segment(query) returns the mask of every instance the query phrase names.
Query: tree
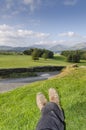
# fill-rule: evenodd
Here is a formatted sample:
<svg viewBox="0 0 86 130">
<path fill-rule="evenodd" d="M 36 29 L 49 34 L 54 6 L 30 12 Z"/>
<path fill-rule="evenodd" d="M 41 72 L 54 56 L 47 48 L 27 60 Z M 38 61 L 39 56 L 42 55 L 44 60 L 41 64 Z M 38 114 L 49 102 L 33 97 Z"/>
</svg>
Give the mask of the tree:
<svg viewBox="0 0 86 130">
<path fill-rule="evenodd" d="M 86 60 L 86 52 L 81 55 L 81 59 Z"/>
<path fill-rule="evenodd" d="M 70 53 L 67 57 L 67 61 L 70 62 L 72 62 L 72 55 Z"/>
<path fill-rule="evenodd" d="M 54 57 L 54 53 L 53 52 L 49 50 L 45 50 L 44 53 L 46 53 L 48 59 L 49 58 L 53 58 Z"/>
<path fill-rule="evenodd" d="M 54 53 L 51 51 L 49 51 L 48 54 L 48 58 L 53 58 L 54 57 Z"/>
<path fill-rule="evenodd" d="M 47 53 L 43 53 L 42 58 L 47 59 L 48 57 Z"/>
<path fill-rule="evenodd" d="M 72 53 L 67 56 L 67 61 L 69 62 L 73 62 L 77 63 L 80 62 L 80 55 L 76 52 L 77 53 Z"/>
<path fill-rule="evenodd" d="M 67 57 L 67 61 L 70 62 L 76 62 L 76 63 L 80 62 L 81 57 L 84 52 L 79 50 L 71 51 L 70 51 L 66 50 L 68 51 L 64 51 L 60 54 L 66 56 Z"/>
<path fill-rule="evenodd" d="M 23 53 L 26 55 L 31 55 L 33 51 L 32 47 L 31 49 L 27 50 L 26 49 Z"/>
<path fill-rule="evenodd" d="M 45 59 L 49 58 L 53 58 L 54 57 L 54 53 L 52 51 L 44 49 L 36 48 L 31 48 L 28 50 L 26 50 L 22 53 L 26 55 L 31 55 L 33 60 L 39 60 L 39 57 L 43 57 Z"/>
<path fill-rule="evenodd" d="M 38 57 L 39 53 L 38 55 L 38 51 L 39 50 L 35 49 L 34 50 L 32 53 L 32 59 L 35 60 L 39 60 L 39 55 Z"/>
</svg>

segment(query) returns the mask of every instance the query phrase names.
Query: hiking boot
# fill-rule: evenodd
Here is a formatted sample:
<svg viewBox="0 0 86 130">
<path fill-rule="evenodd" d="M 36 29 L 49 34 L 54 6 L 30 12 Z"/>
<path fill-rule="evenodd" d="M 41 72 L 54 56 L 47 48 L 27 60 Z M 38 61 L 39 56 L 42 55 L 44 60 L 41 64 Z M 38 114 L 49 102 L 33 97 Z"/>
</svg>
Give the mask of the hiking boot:
<svg viewBox="0 0 86 130">
<path fill-rule="evenodd" d="M 57 92 L 54 88 L 50 88 L 49 91 L 49 98 L 50 102 L 53 102 L 57 104 L 60 109 L 61 109 L 60 105 L 59 104 L 59 97 Z"/>
<path fill-rule="evenodd" d="M 42 108 L 46 105 L 47 101 L 47 100 L 43 94 L 42 93 L 38 93 L 36 97 L 36 99 L 37 105 L 40 110 L 42 110 Z"/>
</svg>

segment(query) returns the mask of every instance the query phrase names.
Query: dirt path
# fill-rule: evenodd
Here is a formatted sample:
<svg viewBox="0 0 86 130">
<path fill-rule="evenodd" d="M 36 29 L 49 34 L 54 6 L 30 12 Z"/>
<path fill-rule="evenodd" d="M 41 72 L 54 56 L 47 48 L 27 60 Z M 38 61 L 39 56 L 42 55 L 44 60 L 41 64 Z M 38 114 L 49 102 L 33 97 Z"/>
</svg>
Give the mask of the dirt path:
<svg viewBox="0 0 86 130">
<path fill-rule="evenodd" d="M 24 78 L 10 79 L 6 79 L 0 80 L 0 93 L 6 92 L 14 89 L 18 87 L 24 86 L 25 85 L 36 81 L 45 80 L 53 76 L 58 74 L 60 72 L 56 71 L 58 72 L 45 72 L 47 73 L 43 72 L 39 72 L 37 77 L 32 77 Z"/>
</svg>

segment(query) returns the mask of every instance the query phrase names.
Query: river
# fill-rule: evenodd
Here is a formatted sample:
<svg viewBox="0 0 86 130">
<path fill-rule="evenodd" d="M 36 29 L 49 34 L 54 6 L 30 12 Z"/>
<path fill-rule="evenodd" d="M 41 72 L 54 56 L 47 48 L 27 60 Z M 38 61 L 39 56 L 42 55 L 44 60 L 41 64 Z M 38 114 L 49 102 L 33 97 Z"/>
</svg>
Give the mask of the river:
<svg viewBox="0 0 86 130">
<path fill-rule="evenodd" d="M 25 85 L 36 81 L 45 80 L 60 73 L 59 71 L 54 71 L 56 72 L 38 72 L 37 75 L 39 76 L 34 77 L 20 78 L 16 78 L 12 79 L 14 78 L 10 79 L 0 79 L 0 93 L 6 92 L 14 89 L 18 87 L 24 86 Z"/>
</svg>

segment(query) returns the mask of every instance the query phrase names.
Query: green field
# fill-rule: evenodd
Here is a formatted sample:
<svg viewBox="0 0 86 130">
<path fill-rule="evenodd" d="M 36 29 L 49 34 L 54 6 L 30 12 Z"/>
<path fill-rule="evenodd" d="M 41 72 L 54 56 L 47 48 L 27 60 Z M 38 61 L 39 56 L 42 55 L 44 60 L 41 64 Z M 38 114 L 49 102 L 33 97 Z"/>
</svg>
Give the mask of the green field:
<svg viewBox="0 0 86 130">
<path fill-rule="evenodd" d="M 32 56 L 22 55 L 0 55 L 0 68 L 13 68 L 28 67 L 36 66 L 51 65 L 59 65 L 63 66 L 71 64 L 67 62 L 66 63 L 66 58 L 63 56 L 57 55 L 53 58 L 55 59 L 50 59 L 44 60 L 43 58 L 39 58 L 41 59 L 37 61 L 33 61 L 31 57 Z M 80 65 L 86 65 L 86 59 L 85 61 L 80 61 L 82 62 L 78 64 Z"/>
<path fill-rule="evenodd" d="M 44 93 L 48 99 L 48 90 L 51 86 L 52 87 L 59 91 L 58 92 L 60 96 L 61 104 L 62 108 L 64 109 L 65 115 L 66 126 L 66 130 L 86 130 L 86 113 L 85 115 L 86 109 L 86 68 L 77 68 L 73 69 L 68 69 L 66 70 L 58 76 L 54 78 L 43 81 L 38 82 L 19 88 L 18 88 L 13 91 L 7 93 L 1 94 L 0 95 L 0 130 L 35 130 L 36 125 L 40 116 L 40 113 L 36 105 L 35 96 L 36 98 L 36 93 L 40 91 Z"/>
</svg>

